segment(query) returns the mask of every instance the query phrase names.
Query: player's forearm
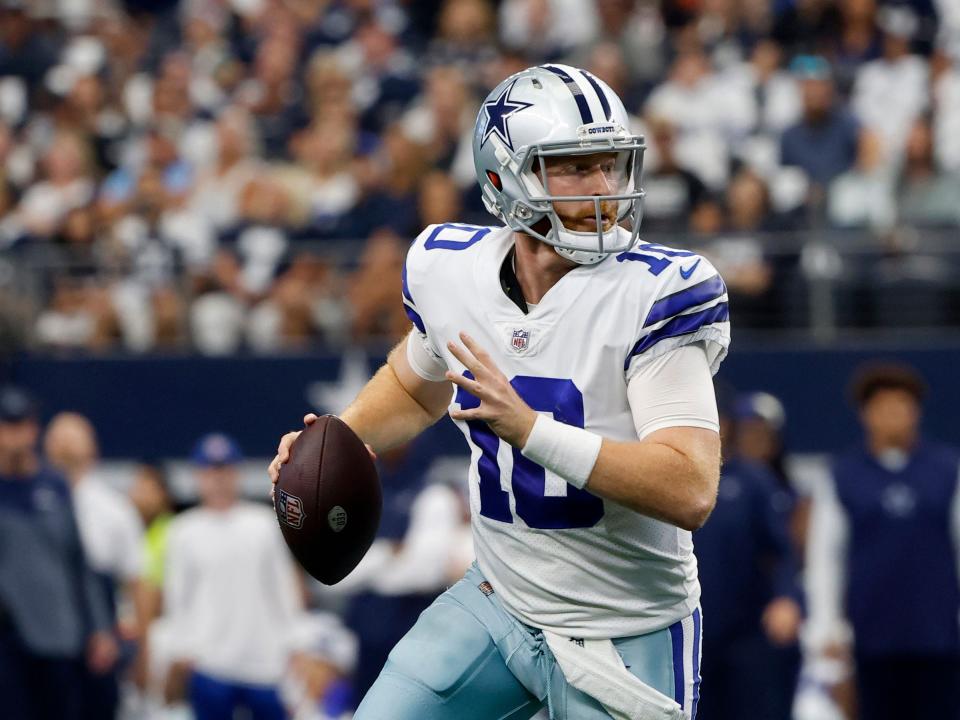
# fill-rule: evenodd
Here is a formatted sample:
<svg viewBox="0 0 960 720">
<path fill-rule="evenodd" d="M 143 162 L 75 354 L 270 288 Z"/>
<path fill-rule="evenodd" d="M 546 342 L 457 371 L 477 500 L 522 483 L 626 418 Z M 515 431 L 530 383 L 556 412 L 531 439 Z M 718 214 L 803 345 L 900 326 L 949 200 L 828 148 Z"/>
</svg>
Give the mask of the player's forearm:
<svg viewBox="0 0 960 720">
<path fill-rule="evenodd" d="M 654 441 L 620 442 L 604 439 L 596 462 L 588 480 L 587 489 L 595 494 L 617 502 L 638 512 L 664 521 L 688 530 L 696 530 L 706 521 L 715 504 L 720 465 L 719 442 L 712 443 L 706 431 L 701 431 L 706 435 L 695 450 L 681 450 L 664 443 Z"/>
<path fill-rule="evenodd" d="M 425 402 L 415 396 L 401 381 L 392 364 L 397 352 L 395 348 L 388 363 L 381 367 L 346 410 L 341 414 L 341 418 L 354 432 L 377 452 L 383 451 L 406 443 L 437 421 L 445 411 L 435 402 Z"/>
</svg>

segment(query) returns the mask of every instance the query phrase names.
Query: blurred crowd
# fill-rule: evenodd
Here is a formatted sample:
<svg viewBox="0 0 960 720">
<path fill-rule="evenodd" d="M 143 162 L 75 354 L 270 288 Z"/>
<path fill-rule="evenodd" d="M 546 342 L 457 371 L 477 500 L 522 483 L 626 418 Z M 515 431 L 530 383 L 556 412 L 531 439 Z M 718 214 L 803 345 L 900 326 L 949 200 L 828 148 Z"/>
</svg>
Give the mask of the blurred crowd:
<svg viewBox="0 0 960 720">
<path fill-rule="evenodd" d="M 588 68 L 618 91 L 646 140 L 644 235 L 661 242 L 708 247 L 743 310 L 769 306 L 783 268 L 768 257 L 767 233 L 863 227 L 887 237 L 901 227 L 960 228 L 960 10 L 949 0 L 178 0 L 2 0 L 0 18 L 0 343 L 60 350 L 197 350 L 209 354 L 298 350 L 316 343 L 368 342 L 392 338 L 403 325 L 398 271 L 410 240 L 427 224 L 452 221 L 488 224 L 474 181 L 469 138 L 481 99 L 502 77 L 539 61 L 565 61 Z M 785 322 L 767 313 L 758 324 Z"/>
<path fill-rule="evenodd" d="M 474 558 L 464 480 L 468 463 L 427 435 L 377 458 L 385 505 L 377 539 L 358 567 L 335 587 L 322 587 L 300 570 L 285 547 L 274 512 L 266 504 L 262 463 L 246 499 L 240 483 L 244 458 L 237 441 L 220 432 L 200 437 L 189 456 L 188 481 L 174 493 L 165 464 L 142 463 L 109 473 L 99 457 L 96 431 L 86 416 L 61 411 L 42 424 L 37 402 L 20 388 L 0 387 L 0 713 L 11 720 L 214 720 L 237 717 L 265 720 L 346 720 L 376 678 L 392 648 L 440 592 L 461 577 Z M 862 441 L 804 473 L 784 442 L 787 412 L 777 397 L 761 392 L 740 393 L 718 384 L 723 466 L 715 511 L 693 538 L 702 590 L 704 661 L 699 720 L 899 720 L 916 717 L 960 718 L 960 450 L 926 439 L 920 429 L 926 384 L 911 367 L 886 363 L 865 365 L 851 378 L 849 403 L 862 425 Z"/>
</svg>

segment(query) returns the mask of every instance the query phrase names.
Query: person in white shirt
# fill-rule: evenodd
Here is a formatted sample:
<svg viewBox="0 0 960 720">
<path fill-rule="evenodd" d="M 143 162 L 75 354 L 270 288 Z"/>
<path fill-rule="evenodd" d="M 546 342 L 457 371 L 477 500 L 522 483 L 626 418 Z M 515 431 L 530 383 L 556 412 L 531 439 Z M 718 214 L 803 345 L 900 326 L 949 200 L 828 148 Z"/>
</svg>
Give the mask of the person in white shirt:
<svg viewBox="0 0 960 720">
<path fill-rule="evenodd" d="M 896 167 L 900 162 L 909 132 L 914 122 L 930 105 L 928 64 L 923 58 L 910 52 L 911 39 L 917 28 L 918 18 L 907 8 L 887 8 L 879 14 L 878 20 L 884 32 L 883 57 L 866 63 L 858 70 L 851 100 L 852 109 L 865 126 L 880 135 L 884 152 L 883 162 L 886 167 Z"/>
<path fill-rule="evenodd" d="M 196 720 L 230 717 L 237 708 L 245 708 L 254 720 L 279 720 L 285 716 L 277 688 L 292 652 L 296 623 L 301 616 L 303 599 L 296 572 L 271 508 L 239 500 L 237 463 L 243 458 L 238 444 L 228 436 L 217 433 L 202 437 L 193 453 L 201 504 L 173 519 L 169 532 L 164 589 L 166 651 L 172 659 L 171 676 L 184 678 Z"/>
</svg>

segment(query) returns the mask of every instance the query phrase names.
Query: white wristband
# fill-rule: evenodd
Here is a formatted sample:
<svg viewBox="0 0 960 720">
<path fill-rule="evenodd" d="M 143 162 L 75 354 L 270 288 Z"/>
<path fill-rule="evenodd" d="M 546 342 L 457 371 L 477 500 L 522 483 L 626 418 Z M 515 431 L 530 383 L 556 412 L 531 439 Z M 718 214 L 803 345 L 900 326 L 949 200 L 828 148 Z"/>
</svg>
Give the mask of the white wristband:
<svg viewBox="0 0 960 720">
<path fill-rule="evenodd" d="M 538 415 L 525 445 L 521 451 L 524 456 L 558 475 L 572 485 L 580 489 L 585 486 L 598 457 L 602 442 L 602 437 L 592 432 L 557 421 L 544 415 Z"/>
</svg>

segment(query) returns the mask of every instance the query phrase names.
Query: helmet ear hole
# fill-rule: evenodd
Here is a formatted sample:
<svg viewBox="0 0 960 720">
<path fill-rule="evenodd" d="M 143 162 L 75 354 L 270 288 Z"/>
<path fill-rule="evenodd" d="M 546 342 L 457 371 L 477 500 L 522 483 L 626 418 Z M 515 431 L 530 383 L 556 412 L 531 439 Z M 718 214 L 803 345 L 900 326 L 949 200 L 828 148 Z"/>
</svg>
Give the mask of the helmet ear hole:
<svg viewBox="0 0 960 720">
<path fill-rule="evenodd" d="M 490 170 L 487 170 L 486 173 L 489 180 L 498 192 L 502 192 L 503 187 L 501 178 L 499 174 Z"/>
</svg>

